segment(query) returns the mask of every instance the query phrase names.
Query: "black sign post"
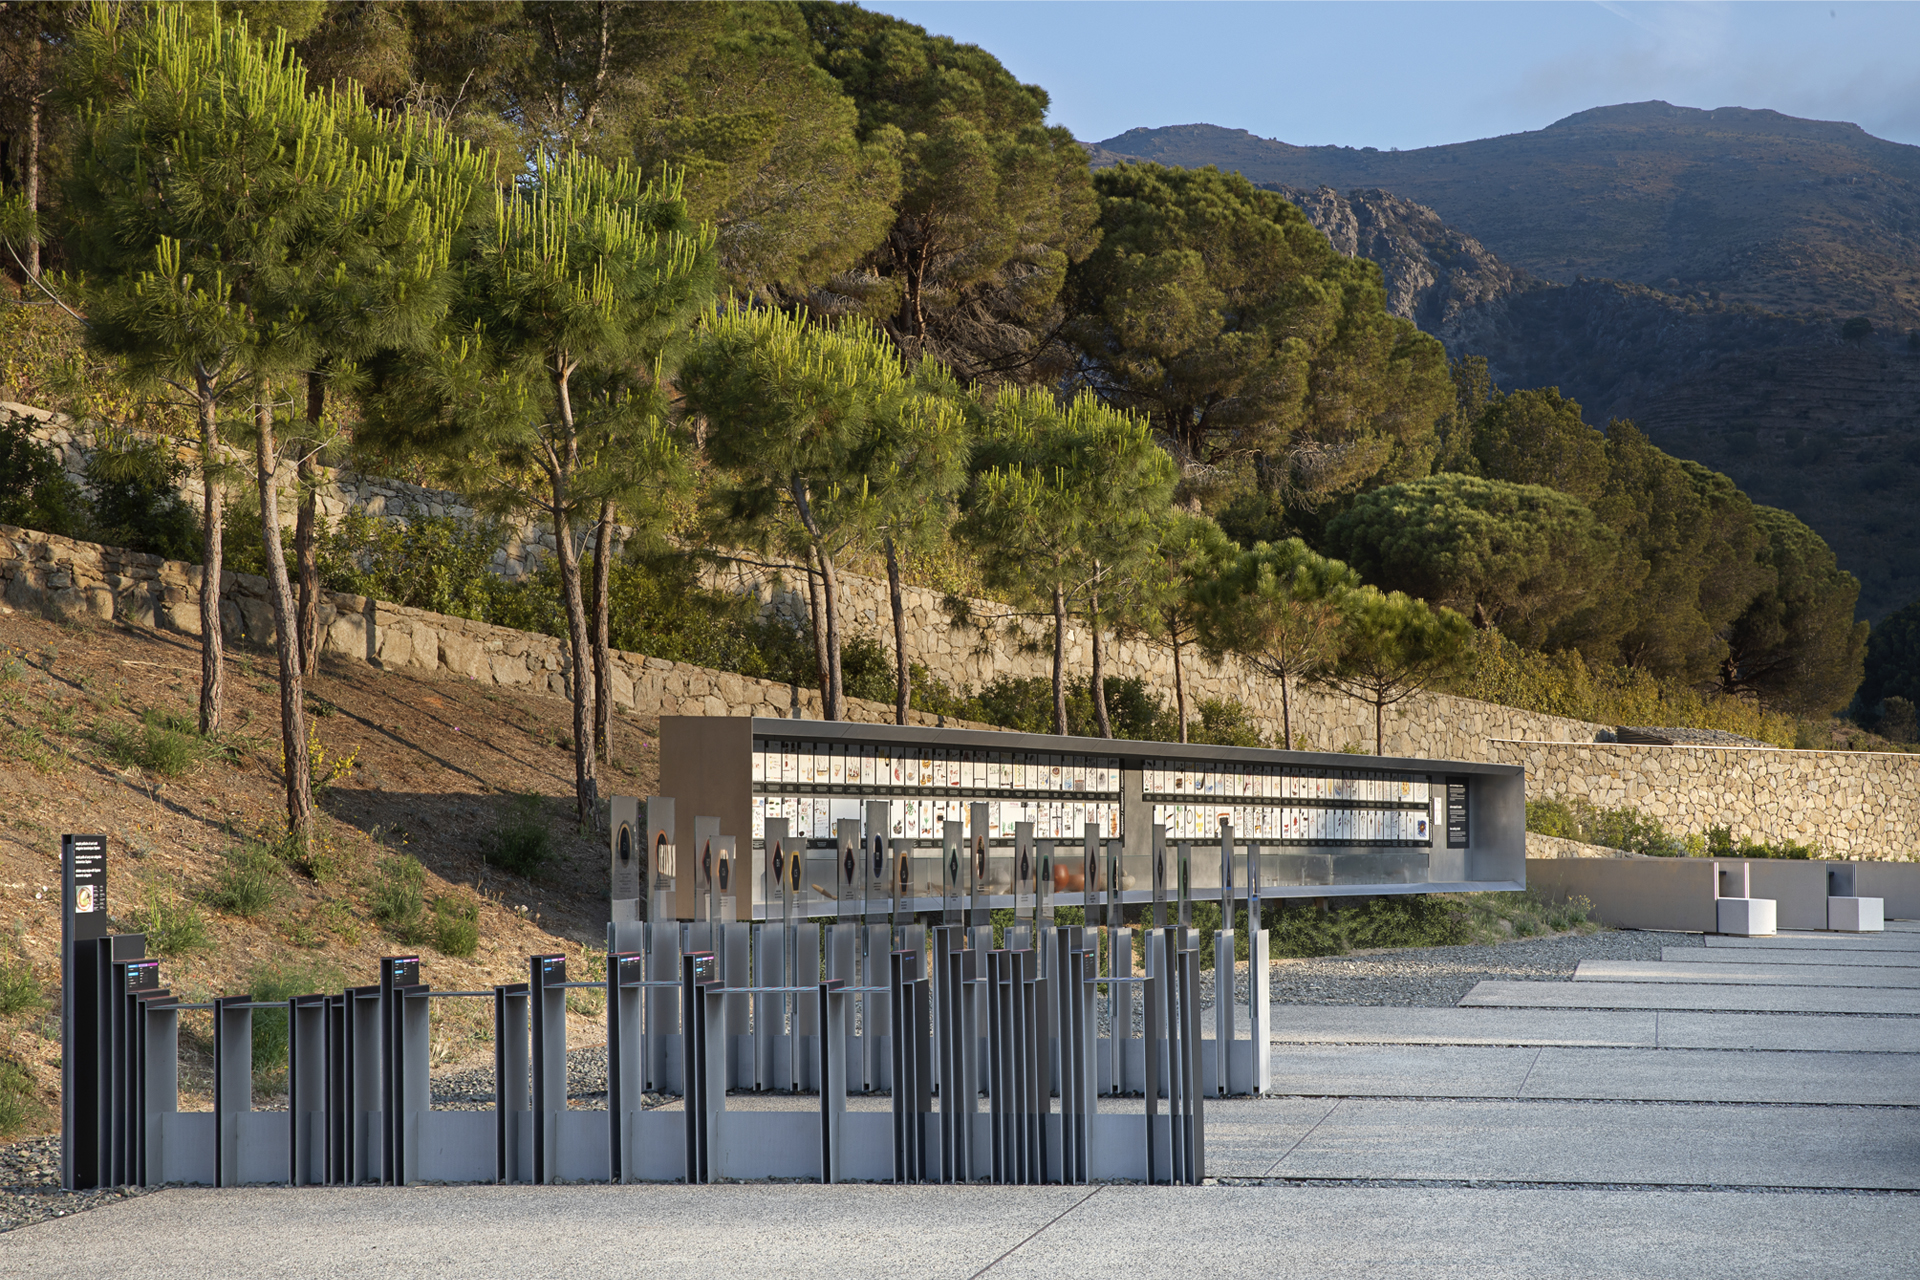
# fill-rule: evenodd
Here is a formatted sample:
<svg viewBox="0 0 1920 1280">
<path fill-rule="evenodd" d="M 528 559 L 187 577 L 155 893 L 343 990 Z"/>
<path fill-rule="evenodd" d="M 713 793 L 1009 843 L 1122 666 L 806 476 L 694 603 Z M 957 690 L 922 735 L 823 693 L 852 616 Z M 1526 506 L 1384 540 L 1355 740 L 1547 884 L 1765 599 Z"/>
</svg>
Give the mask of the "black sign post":
<svg viewBox="0 0 1920 1280">
<path fill-rule="evenodd" d="M 1465 848 L 1469 847 L 1469 828 L 1468 779 L 1464 777 L 1448 777 L 1446 781 L 1446 848 Z"/>
<path fill-rule="evenodd" d="M 65 835 L 62 841 L 62 1132 L 62 1182 L 69 1191 L 101 1186 L 105 1111 L 103 1094 L 107 1084 L 101 1069 L 105 1015 L 100 940 L 107 936 L 106 839 L 99 835 Z"/>
</svg>

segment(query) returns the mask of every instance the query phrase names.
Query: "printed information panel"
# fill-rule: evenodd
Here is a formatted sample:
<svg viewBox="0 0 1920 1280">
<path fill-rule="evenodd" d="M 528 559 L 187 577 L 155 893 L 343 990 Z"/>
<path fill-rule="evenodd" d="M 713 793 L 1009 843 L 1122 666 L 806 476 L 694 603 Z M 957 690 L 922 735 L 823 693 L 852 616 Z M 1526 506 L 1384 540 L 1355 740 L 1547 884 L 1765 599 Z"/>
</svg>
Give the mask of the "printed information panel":
<svg viewBox="0 0 1920 1280">
<path fill-rule="evenodd" d="M 1170 844 L 1218 849 L 1223 823 L 1241 850 L 1253 849 L 1264 896 L 1298 896 L 1308 888 L 1347 893 L 1509 888 L 1524 881 L 1523 770 L 1510 766 L 956 730 L 783 720 L 664 717 L 661 732 L 662 787 L 682 809 L 744 828 L 743 879 L 752 891 L 740 918 L 765 919 L 784 888 L 803 916 L 841 915 L 840 894 L 851 892 L 839 850 L 854 823 L 865 845 L 877 838 L 902 851 L 895 887 L 913 910 L 950 910 L 953 890 L 944 849 L 954 829 L 969 852 L 967 894 L 989 907 L 1013 907 L 1017 880 L 1016 831 L 1043 842 L 1119 841 L 1124 847 L 1117 872 L 1121 901 L 1151 901 L 1150 849 L 1156 828 Z M 1077 858 L 1053 858 L 1051 889 L 1059 905 L 1079 905 L 1085 893 L 1105 894 L 1105 872 L 1090 886 Z M 779 885 L 767 880 L 764 845 L 769 821 L 785 824 L 785 854 L 805 863 L 796 888 L 789 870 Z M 1195 858 L 1194 898 L 1218 897 L 1218 857 Z M 696 918 L 691 900 L 677 904 L 684 918 Z M 1227 886 L 1232 897 L 1245 899 L 1246 886 Z"/>
</svg>

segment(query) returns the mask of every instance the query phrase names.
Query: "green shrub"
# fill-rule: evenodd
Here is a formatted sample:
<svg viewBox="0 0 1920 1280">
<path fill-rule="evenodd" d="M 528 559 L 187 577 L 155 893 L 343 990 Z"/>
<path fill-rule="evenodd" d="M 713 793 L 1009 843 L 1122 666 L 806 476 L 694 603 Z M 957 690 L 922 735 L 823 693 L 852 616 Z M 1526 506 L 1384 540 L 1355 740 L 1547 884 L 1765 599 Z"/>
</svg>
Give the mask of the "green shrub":
<svg viewBox="0 0 1920 1280">
<path fill-rule="evenodd" d="M 1526 801 L 1526 829 L 1530 832 L 1567 839 L 1579 839 L 1579 827 L 1572 810 L 1566 802 L 1551 798 Z"/>
<path fill-rule="evenodd" d="M 44 1109 L 39 1102 L 32 1078 L 24 1066 L 9 1058 L 0 1055 L 0 1139 L 10 1138 L 39 1119 Z"/>
<path fill-rule="evenodd" d="M 1397 895 L 1375 899 L 1359 905 L 1337 905 L 1324 912 L 1309 901 L 1287 899 L 1268 903 L 1263 912 L 1269 934 L 1270 954 L 1275 958 L 1338 955 L 1358 948 L 1388 948 L 1457 945 L 1471 940 L 1471 935 L 1453 902 L 1429 895 Z"/>
<path fill-rule="evenodd" d="M 281 1002 L 296 996 L 339 990 L 345 981 L 337 967 L 325 963 L 294 959 L 263 964 L 255 968 L 249 979 L 249 994 L 255 1002 Z M 255 1009 L 252 1020 L 252 1055 L 256 1077 L 273 1073 L 286 1067 L 289 1043 L 288 1014 L 281 1009 Z"/>
<path fill-rule="evenodd" d="M 43 987 L 27 957 L 17 956 L 9 960 L 0 961 L 0 1017 L 9 1017 L 42 1009 L 46 1003 Z"/>
<path fill-rule="evenodd" d="M 1651 856 L 1670 857 L 1686 856 L 1691 850 L 1686 840 L 1669 834 L 1656 819 L 1630 806 L 1599 808 L 1579 797 L 1569 801 L 1549 797 L 1527 802 L 1527 829 L 1534 833 L 1560 837 Z"/>
<path fill-rule="evenodd" d="M 479 940 L 479 902 L 471 898 L 447 896 L 435 897 L 433 904 L 433 946 L 443 954 L 455 958 L 469 958 L 477 951 Z"/>
<path fill-rule="evenodd" d="M 1467 932 L 1475 941 L 1492 942 L 1508 937 L 1530 937 L 1570 931 L 1590 932 L 1592 904 L 1589 900 L 1576 896 L 1564 902 L 1549 901 L 1531 890 L 1524 891 L 1467 894 L 1448 899 L 1458 913 Z"/>
<path fill-rule="evenodd" d="M 212 946 L 205 915 L 195 903 L 176 892 L 172 885 L 153 878 L 145 884 L 141 900 L 132 913 L 139 931 L 144 934 L 147 949 L 156 956 L 176 959 Z"/>
<path fill-rule="evenodd" d="M 96 539 L 105 543 L 174 560 L 199 561 L 203 547 L 200 514 L 179 495 L 179 482 L 187 470 L 166 440 L 143 440 L 130 434 L 96 430 L 95 447 L 84 466 L 83 476 L 92 490 Z"/>
<path fill-rule="evenodd" d="M 139 767 L 167 777 L 180 777 L 192 771 L 215 750 L 213 745 L 200 735 L 192 719 L 163 709 L 153 709 L 146 712 L 139 727 L 132 729 L 116 724 L 105 728 L 103 740 L 111 758 L 122 767 Z"/>
<path fill-rule="evenodd" d="M 1267 740 L 1252 723 L 1252 712 L 1234 699 L 1202 699 L 1198 705 L 1198 723 L 1189 725 L 1189 741 L 1205 744 L 1262 747 L 1269 745 Z"/>
<path fill-rule="evenodd" d="M 409 944 L 420 942 L 425 935 L 424 870 L 418 860 L 408 855 L 384 857 L 378 867 L 371 897 L 371 912 L 373 919 L 398 941 Z"/>
<path fill-rule="evenodd" d="M 67 476 L 53 450 L 32 438 L 29 420 L 11 416 L 0 424 L 0 524 L 8 524 L 73 538 L 85 538 L 93 525 L 89 505 L 83 491 Z"/>
<path fill-rule="evenodd" d="M 523 876 L 531 876 L 549 859 L 553 850 L 552 832 L 545 815 L 545 799 L 536 792 L 513 797 L 504 807 L 499 821 L 483 847 L 483 856 L 488 863 Z"/>
<path fill-rule="evenodd" d="M 1810 860 L 1822 857 L 1820 849 L 1815 845 L 1788 840 L 1768 843 L 1745 838 L 1735 839 L 1728 826 L 1711 827 L 1705 838 L 1705 854 L 1710 857 L 1721 858 Z"/>
<path fill-rule="evenodd" d="M 284 897 L 287 889 L 286 874 L 282 863 L 273 849 L 253 841 L 249 841 L 225 853 L 209 901 L 216 908 L 247 919 L 255 919 L 268 911 Z"/>
</svg>

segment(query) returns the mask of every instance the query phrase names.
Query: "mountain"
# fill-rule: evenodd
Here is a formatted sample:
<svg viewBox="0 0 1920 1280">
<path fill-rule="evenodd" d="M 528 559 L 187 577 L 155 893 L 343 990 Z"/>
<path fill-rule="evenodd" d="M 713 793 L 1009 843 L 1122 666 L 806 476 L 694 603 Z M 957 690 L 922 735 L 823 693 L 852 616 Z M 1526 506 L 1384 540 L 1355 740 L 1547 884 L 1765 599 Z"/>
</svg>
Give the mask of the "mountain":
<svg viewBox="0 0 1920 1280">
<path fill-rule="evenodd" d="M 1852 124 L 1799 119 L 1771 111 L 1736 108 L 1700 110 L 1648 102 L 1581 111 L 1540 130 L 1408 151 L 1296 146 L 1209 124 L 1131 130 L 1095 145 L 1103 152 L 1178 166 L 1236 168 L 1255 183 L 1304 189 L 1380 188 L 1424 205 L 1516 267 L 1556 283 L 1593 275 L 1643 284 L 1671 293 L 1780 311 L 1871 317 L 1879 324 L 1905 329 L 1920 325 L 1920 148 L 1877 139 Z"/>
<path fill-rule="evenodd" d="M 1855 127 L 1745 110 L 1691 111 L 1654 103 L 1587 111 L 1532 133 L 1409 152 L 1296 147 L 1209 125 L 1130 131 L 1092 148 L 1096 168 L 1117 157 L 1238 169 L 1296 202 L 1339 249 L 1380 264 L 1393 309 L 1442 339 L 1452 355 L 1483 354 L 1501 387 L 1556 386 L 1580 403 L 1590 424 L 1631 417 L 1663 448 L 1727 473 L 1758 501 L 1790 510 L 1817 530 L 1862 583 L 1860 615 L 1874 620 L 1920 597 L 1920 523 L 1911 519 L 1912 494 L 1920 493 L 1920 343 L 1900 332 L 1919 318 L 1920 149 L 1874 139 Z M 1843 331 L 1841 317 L 1869 316 L 1872 332 Z"/>
</svg>

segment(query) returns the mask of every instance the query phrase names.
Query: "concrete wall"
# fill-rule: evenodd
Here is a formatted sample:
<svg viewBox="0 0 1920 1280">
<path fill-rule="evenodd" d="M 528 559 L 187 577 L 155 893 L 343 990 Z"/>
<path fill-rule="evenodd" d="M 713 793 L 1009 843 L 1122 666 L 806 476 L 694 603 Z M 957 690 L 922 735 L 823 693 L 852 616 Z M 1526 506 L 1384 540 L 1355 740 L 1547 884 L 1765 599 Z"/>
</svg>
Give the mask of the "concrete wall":
<svg viewBox="0 0 1920 1280">
<path fill-rule="evenodd" d="M 1556 902 L 1579 895 L 1593 904 L 1593 918 L 1615 927 L 1700 932 L 1715 932 L 1714 882 L 1717 867 L 1747 866 L 1750 896 L 1776 901 L 1779 930 L 1825 930 L 1828 862 L 1787 860 L 1718 860 L 1699 858 L 1542 859 L 1529 857 L 1527 865 L 1528 886 Z M 1883 897 L 1887 919 L 1920 919 L 1920 864 L 1878 862 L 1857 866 L 1861 896 Z"/>
<path fill-rule="evenodd" d="M 1581 896 L 1592 904 L 1592 919 L 1614 927 L 1711 933 L 1716 928 L 1714 901 L 1714 863 L 1705 859 L 1531 859 L 1527 860 L 1527 884 L 1533 891 L 1555 902 Z"/>
</svg>

